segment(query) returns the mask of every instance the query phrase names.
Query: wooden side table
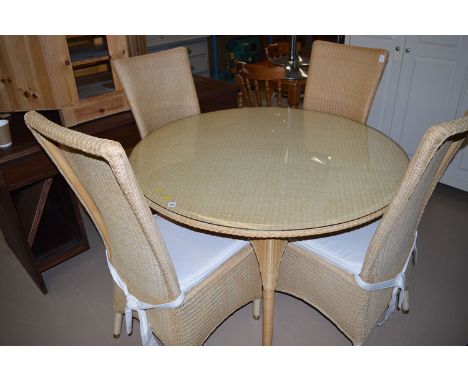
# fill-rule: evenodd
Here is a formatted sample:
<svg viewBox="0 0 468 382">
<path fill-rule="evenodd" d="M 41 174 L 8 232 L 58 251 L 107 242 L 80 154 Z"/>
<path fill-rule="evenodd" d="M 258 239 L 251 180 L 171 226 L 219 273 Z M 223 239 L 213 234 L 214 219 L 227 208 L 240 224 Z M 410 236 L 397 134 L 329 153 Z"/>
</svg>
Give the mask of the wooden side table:
<svg viewBox="0 0 468 382">
<path fill-rule="evenodd" d="M 301 96 L 304 90 L 305 90 L 306 80 L 286 80 L 286 79 L 282 81 L 282 82 L 288 90 L 288 103 L 290 107 L 294 108 L 298 108 L 301 102 Z"/>
</svg>

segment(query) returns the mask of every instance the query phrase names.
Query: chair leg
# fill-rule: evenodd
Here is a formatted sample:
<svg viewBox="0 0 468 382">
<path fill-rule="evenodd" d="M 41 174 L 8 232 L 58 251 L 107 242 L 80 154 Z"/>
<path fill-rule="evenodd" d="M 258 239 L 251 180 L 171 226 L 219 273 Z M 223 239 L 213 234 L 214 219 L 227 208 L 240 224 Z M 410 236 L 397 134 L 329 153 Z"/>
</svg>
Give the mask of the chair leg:
<svg viewBox="0 0 468 382">
<path fill-rule="evenodd" d="M 417 247 L 415 246 L 413 251 L 412 254 L 412 262 L 413 266 L 416 266 L 417 262 Z"/>
<path fill-rule="evenodd" d="M 413 272 L 413 268 L 416 266 L 417 262 L 417 250 L 416 245 L 411 255 L 412 257 L 412 263 L 413 267 L 409 267 L 407 274 L 407 281 L 405 291 L 405 296 L 401 304 L 401 310 L 404 314 L 408 314 L 409 312 L 410 300 L 410 295 L 408 285 L 408 280 L 410 279 L 409 275 Z"/>
<path fill-rule="evenodd" d="M 402 312 L 406 314 L 409 313 L 409 291 L 407 288 L 405 291 L 405 296 L 402 303 Z"/>
<path fill-rule="evenodd" d="M 114 315 L 113 333 L 113 337 L 117 339 L 118 338 L 120 337 L 122 324 L 123 317 L 123 313 L 119 312 L 115 312 Z"/>
<path fill-rule="evenodd" d="M 260 318 L 261 306 L 261 299 L 257 299 L 253 301 L 253 317 L 256 321 L 257 320 Z"/>
</svg>

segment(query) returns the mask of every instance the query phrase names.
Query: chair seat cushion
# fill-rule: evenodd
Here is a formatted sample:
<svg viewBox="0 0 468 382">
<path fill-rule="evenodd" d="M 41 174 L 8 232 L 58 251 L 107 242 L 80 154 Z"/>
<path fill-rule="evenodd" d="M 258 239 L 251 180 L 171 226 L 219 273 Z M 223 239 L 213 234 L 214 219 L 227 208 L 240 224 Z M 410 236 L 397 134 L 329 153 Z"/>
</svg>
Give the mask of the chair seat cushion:
<svg viewBox="0 0 468 382">
<path fill-rule="evenodd" d="M 344 233 L 331 235 L 315 239 L 299 241 L 295 242 L 295 244 L 307 250 L 310 250 L 330 263 L 352 274 L 360 274 L 363 263 L 366 255 L 367 249 L 380 221 L 380 219 L 372 223 L 364 226 Z"/>
<path fill-rule="evenodd" d="M 155 214 L 155 221 L 162 235 L 171 258 L 178 278 L 181 290 L 185 293 L 187 292 L 206 278 L 215 270 L 230 258 L 246 246 L 251 244 L 247 241 L 232 239 L 199 232 L 181 226 L 159 216 Z"/>
</svg>

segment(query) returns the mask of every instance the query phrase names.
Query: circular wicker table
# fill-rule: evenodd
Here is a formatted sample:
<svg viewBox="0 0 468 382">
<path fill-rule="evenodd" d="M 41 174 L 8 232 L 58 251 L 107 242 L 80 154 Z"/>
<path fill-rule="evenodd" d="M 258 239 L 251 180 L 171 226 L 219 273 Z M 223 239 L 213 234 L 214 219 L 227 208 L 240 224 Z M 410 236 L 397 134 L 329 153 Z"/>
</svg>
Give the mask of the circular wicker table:
<svg viewBox="0 0 468 382">
<path fill-rule="evenodd" d="M 263 284 L 263 344 L 272 345 L 274 293 L 279 265 L 288 239 L 333 232 L 359 225 L 382 215 L 398 186 L 408 164 L 407 156 L 397 144 L 380 132 L 352 120 L 324 113 L 286 108 L 241 108 L 198 115 L 168 124 L 143 139 L 133 150 L 130 159 L 135 175 L 150 206 L 159 213 L 181 223 L 205 230 L 249 239 L 258 258 Z"/>
</svg>

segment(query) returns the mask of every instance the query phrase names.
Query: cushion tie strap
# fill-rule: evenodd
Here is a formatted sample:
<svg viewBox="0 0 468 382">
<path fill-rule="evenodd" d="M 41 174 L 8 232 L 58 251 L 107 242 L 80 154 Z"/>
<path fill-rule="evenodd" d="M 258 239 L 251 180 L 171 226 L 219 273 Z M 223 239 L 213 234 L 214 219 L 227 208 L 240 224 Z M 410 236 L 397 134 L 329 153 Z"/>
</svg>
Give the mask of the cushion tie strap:
<svg viewBox="0 0 468 382">
<path fill-rule="evenodd" d="M 370 291 L 384 289 L 389 288 L 393 288 L 392 297 L 384 317 L 382 321 L 377 325 L 379 326 L 383 325 L 386 321 L 397 308 L 400 310 L 405 297 L 405 275 L 406 271 L 410 258 L 416 256 L 416 244 L 417 232 L 416 232 L 413 246 L 402 270 L 395 278 L 376 283 L 368 283 L 362 280 L 359 274 L 354 274 L 354 278 L 357 283 L 362 289 Z"/>
<path fill-rule="evenodd" d="M 129 293 L 127 286 L 121 278 L 111 263 L 110 263 L 107 250 L 106 251 L 106 258 L 109 269 L 114 281 L 117 285 L 124 293 L 126 297 L 125 315 L 127 334 L 131 334 L 132 330 L 132 311 L 136 311 L 140 322 L 140 332 L 142 344 L 145 346 L 157 346 L 158 344 L 152 332 L 147 318 L 146 311 L 148 309 L 178 308 L 184 301 L 184 294 L 183 292 L 174 300 L 167 303 L 155 305 L 150 304 L 140 301 L 136 297 Z"/>
</svg>

